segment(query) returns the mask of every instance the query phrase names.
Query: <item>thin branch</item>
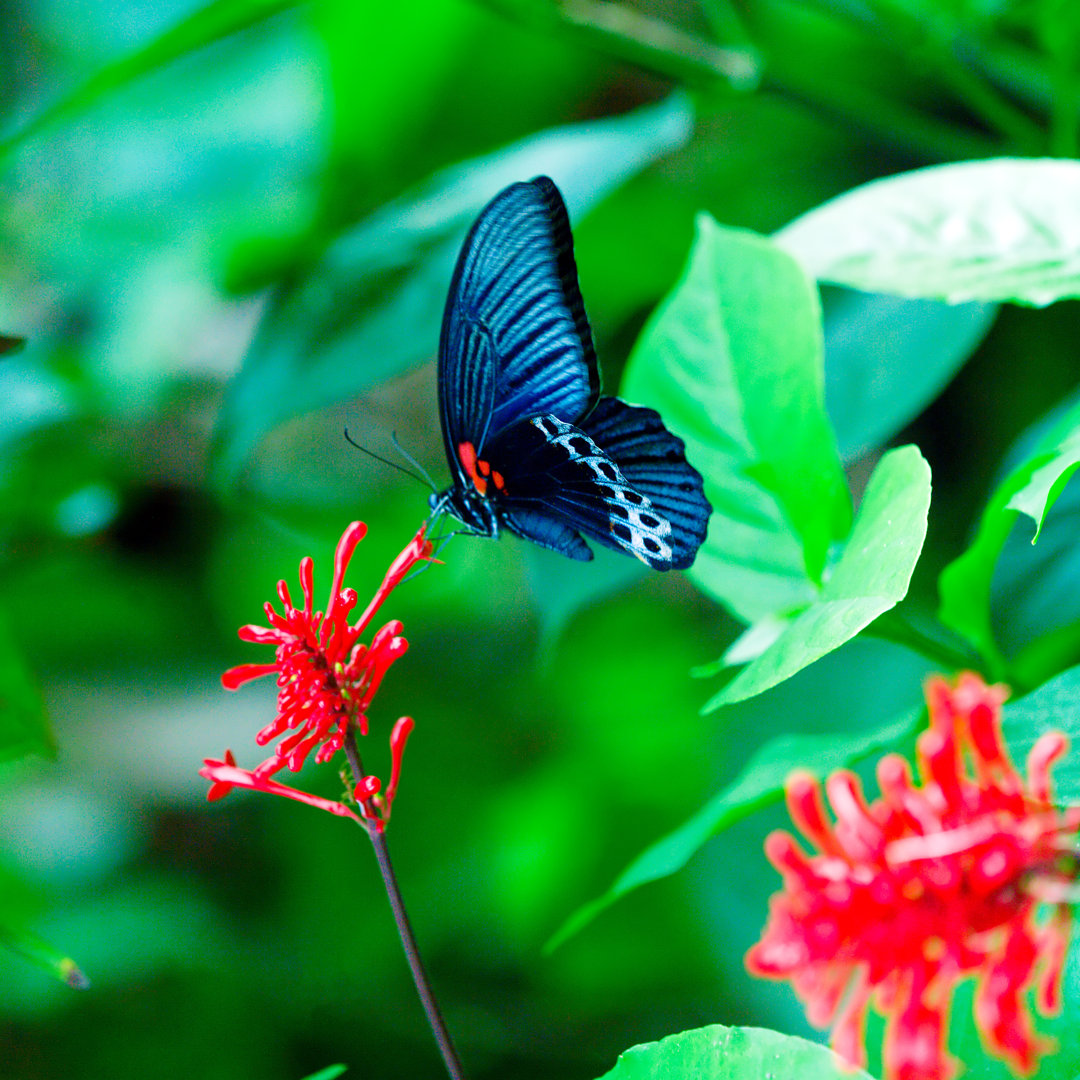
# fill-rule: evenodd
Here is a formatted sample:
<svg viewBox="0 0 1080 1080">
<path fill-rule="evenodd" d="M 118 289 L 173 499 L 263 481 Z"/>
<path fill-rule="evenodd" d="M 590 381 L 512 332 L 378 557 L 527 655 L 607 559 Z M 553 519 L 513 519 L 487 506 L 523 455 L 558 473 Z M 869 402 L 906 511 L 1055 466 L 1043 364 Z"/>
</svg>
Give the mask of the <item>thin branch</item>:
<svg viewBox="0 0 1080 1080">
<path fill-rule="evenodd" d="M 409 920 L 387 847 L 385 832 L 372 824 L 365 827 L 373 846 L 386 892 L 414 982 L 428 1021 L 451 1080 L 463 1080 L 464 1073 L 450 1034 L 443 1019 L 421 958 L 417 942 Z M 357 746 L 354 732 L 350 730 L 345 738 L 344 747 L 354 778 L 357 782 L 365 775 Z M 364 806 L 365 813 L 372 822 L 378 822 L 377 811 L 369 799 Z"/>
<path fill-rule="evenodd" d="M 723 49 L 654 18 L 608 0 L 476 0 L 488 8 L 516 22 L 555 34 L 571 34 L 585 40 L 592 48 L 700 90 L 715 91 L 719 88 L 748 92 L 761 87 L 834 117 L 842 124 L 855 125 L 874 140 L 890 145 L 899 145 L 931 158 L 986 157 L 1002 152 L 1000 141 L 908 109 L 879 95 L 850 86 L 834 94 L 826 81 L 802 86 L 795 77 L 774 68 L 763 74 L 758 52 L 752 49 Z"/>
<path fill-rule="evenodd" d="M 974 41 L 960 39 L 959 35 L 944 28 L 941 22 L 924 16 L 918 8 L 904 9 L 888 3 L 861 3 L 850 0 L 813 0 L 814 6 L 831 16 L 839 16 L 865 33 L 874 34 L 879 41 L 901 56 L 921 55 L 935 70 L 945 86 L 991 129 L 1012 142 L 1017 150 L 1030 154 L 1042 153 L 1046 139 L 1040 125 L 1012 101 L 961 59 L 958 49 L 967 54 L 979 50 Z"/>
<path fill-rule="evenodd" d="M 723 48 L 663 21 L 608 0 L 480 0 L 485 6 L 514 21 L 553 32 L 568 31 L 584 39 L 597 50 L 697 88 L 714 89 L 720 84 L 741 91 L 755 89 L 760 69 L 757 56 L 749 50 Z"/>
</svg>

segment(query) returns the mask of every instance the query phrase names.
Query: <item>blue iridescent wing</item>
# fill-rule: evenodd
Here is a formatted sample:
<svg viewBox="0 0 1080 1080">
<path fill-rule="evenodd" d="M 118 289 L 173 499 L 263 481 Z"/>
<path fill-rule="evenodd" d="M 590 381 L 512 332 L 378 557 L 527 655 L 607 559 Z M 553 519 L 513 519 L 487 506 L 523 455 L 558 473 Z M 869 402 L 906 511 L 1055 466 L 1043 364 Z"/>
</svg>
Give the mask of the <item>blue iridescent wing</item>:
<svg viewBox="0 0 1080 1080">
<path fill-rule="evenodd" d="M 691 565 L 705 537 L 712 508 L 704 494 L 702 476 L 686 461 L 684 442 L 667 430 L 656 410 L 627 404 L 619 399 L 606 397 L 600 399 L 592 413 L 578 425 L 617 465 L 630 486 L 649 499 L 653 508 L 671 524 L 672 568 L 683 569 Z"/>
<path fill-rule="evenodd" d="M 599 397 L 599 376 L 590 331 L 579 290 L 567 210 L 555 185 L 544 176 L 530 182 L 512 184 L 497 195 L 481 213 L 465 241 L 452 278 L 440 339 L 438 370 L 441 422 L 448 457 L 459 484 L 469 483 L 460 459 L 460 446 L 468 442 L 480 458 L 488 441 L 519 419 L 550 413 L 572 422 L 584 415 Z"/>
<path fill-rule="evenodd" d="M 500 480 L 497 498 L 500 520 L 510 531 L 576 559 L 592 558 L 581 534 L 607 547 L 633 555 L 654 569 L 664 570 L 688 566 L 699 545 L 675 534 L 671 523 L 643 492 L 633 486 L 614 459 L 582 430 L 550 414 L 517 422 L 488 445 L 491 468 L 498 471 Z"/>
</svg>

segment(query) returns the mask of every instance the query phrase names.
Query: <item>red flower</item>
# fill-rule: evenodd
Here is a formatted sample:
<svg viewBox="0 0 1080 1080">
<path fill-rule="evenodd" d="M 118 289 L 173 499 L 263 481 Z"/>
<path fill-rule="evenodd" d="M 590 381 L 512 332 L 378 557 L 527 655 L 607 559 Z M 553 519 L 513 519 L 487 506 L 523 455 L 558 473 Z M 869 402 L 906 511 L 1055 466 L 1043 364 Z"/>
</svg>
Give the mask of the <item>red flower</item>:
<svg viewBox="0 0 1080 1080">
<path fill-rule="evenodd" d="M 360 521 L 349 524 L 337 546 L 333 581 L 326 613 L 313 609 L 313 559 L 304 557 L 299 573 L 304 606 L 295 608 L 285 581 L 278 581 L 278 594 L 285 612 L 280 615 L 269 602 L 265 606 L 269 627 L 246 625 L 238 632 L 242 640 L 276 646 L 274 663 L 240 665 L 227 671 L 221 679 L 226 689 L 234 689 L 254 678 L 276 673 L 278 688 L 278 715 L 255 736 L 260 747 L 280 737 L 274 753 L 251 771 L 239 769 L 228 750 L 224 762 L 208 758 L 199 773 L 213 783 L 207 797 L 220 798 L 235 786 L 245 786 L 295 799 L 339 815 L 361 819 L 344 804 L 317 798 L 269 779 L 284 767 L 298 772 L 313 749 L 316 762 L 326 762 L 342 748 L 350 731 L 368 734 L 367 710 L 387 670 L 407 649 L 400 621 L 390 621 L 374 633 L 369 646 L 358 641 L 382 603 L 418 561 L 429 560 L 432 548 L 422 528 L 391 565 L 378 590 L 357 621 L 349 624 L 349 616 L 358 601 L 356 591 L 342 587 L 348 563 L 367 529 Z M 355 796 L 365 813 L 365 819 L 380 827 L 388 817 L 400 774 L 401 758 L 414 721 L 402 717 L 391 734 L 392 774 L 386 792 L 379 795 L 381 784 L 375 776 L 357 777 Z"/>
<path fill-rule="evenodd" d="M 783 876 L 785 889 L 771 899 L 769 920 L 761 940 L 747 953 L 746 964 L 753 975 L 789 979 L 816 1027 L 833 1026 L 832 1047 L 854 1065 L 865 1065 L 864 1022 L 870 1002 L 887 1018 L 883 1058 L 886 1080 L 948 1080 L 957 1069 L 946 1048 L 949 1011 L 956 982 L 970 975 L 976 979 L 975 1021 L 988 1052 L 1006 1060 L 1016 1074 L 1030 1075 L 1055 1043 L 1036 1034 L 1025 993 L 1034 986 L 1038 1011 L 1050 1015 L 1060 1008 L 1060 982 L 1070 928 L 1069 888 L 1074 878 L 1074 844 L 1080 824 L 1080 808 L 1054 809 L 1049 768 L 1068 748 L 1064 734 L 1043 734 L 1028 755 L 1026 784 L 1009 759 L 1000 730 L 1000 707 L 1008 691 L 964 672 L 953 686 L 936 677 L 925 686 L 931 724 L 917 742 L 920 783 L 914 783 L 906 760 L 894 754 L 880 760 L 877 772 L 882 797 L 868 806 L 855 775 L 838 770 L 824 786 L 837 822 L 829 823 L 818 780 L 803 771 L 790 776 L 785 789 L 792 820 L 819 851 L 808 856 L 789 833 L 776 831 L 766 839 L 766 855 Z M 1041 904 L 1048 908 L 1045 919 L 1036 918 Z"/>
</svg>

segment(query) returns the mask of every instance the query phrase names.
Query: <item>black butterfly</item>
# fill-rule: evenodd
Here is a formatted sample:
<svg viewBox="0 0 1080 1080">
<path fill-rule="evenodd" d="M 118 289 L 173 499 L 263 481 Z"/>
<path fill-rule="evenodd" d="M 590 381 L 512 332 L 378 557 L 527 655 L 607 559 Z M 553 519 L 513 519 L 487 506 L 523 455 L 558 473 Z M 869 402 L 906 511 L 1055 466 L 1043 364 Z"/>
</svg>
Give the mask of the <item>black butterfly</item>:
<svg viewBox="0 0 1080 1080">
<path fill-rule="evenodd" d="M 659 570 L 689 568 L 704 538 L 711 508 L 704 495 L 701 475 L 686 461 L 683 441 L 667 431 L 656 411 L 600 396 L 599 370 L 578 284 L 567 211 L 557 187 L 546 176 L 508 186 L 483 209 L 464 242 L 452 279 L 441 331 L 438 377 L 442 431 L 454 484 L 429 500 L 435 517 L 447 509 L 474 533 L 495 538 L 502 528 L 573 559 L 590 560 L 594 556 L 581 534 Z"/>
</svg>

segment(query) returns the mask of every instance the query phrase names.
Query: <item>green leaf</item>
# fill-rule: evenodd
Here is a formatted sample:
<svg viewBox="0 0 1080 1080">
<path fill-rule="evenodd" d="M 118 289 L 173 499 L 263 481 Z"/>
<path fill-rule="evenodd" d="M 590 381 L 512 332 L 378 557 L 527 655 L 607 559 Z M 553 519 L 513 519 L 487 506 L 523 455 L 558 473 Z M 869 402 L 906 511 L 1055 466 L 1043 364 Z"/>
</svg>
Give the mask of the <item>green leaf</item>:
<svg viewBox="0 0 1080 1080">
<path fill-rule="evenodd" d="M 620 1055 L 615 1067 L 600 1080 L 762 1080 L 772 1077 L 782 1080 L 870 1080 L 868 1074 L 845 1063 L 826 1046 L 763 1028 L 710 1026 L 669 1036 L 657 1042 L 635 1046 Z"/>
<path fill-rule="evenodd" d="M 424 139 L 425 130 L 444 107 L 445 81 L 453 76 L 453 64 L 470 30 L 469 11 L 439 0 L 415 0 L 406 6 L 358 4 L 351 0 L 322 0 L 312 8 L 313 24 L 320 33 L 328 62 L 327 92 L 330 98 L 331 152 L 338 169 L 347 170 L 355 187 L 374 184 L 396 154 Z"/>
<path fill-rule="evenodd" d="M 0 924 L 0 943 L 9 948 L 73 989 L 89 989 L 89 981 L 75 962 L 37 935 L 29 931 Z"/>
<path fill-rule="evenodd" d="M 1037 536 L 1046 515 L 1080 461 L 1080 403 L 1075 403 L 1043 437 L 1029 457 L 1006 478 L 994 493 L 983 513 L 975 540 L 964 553 L 946 567 L 939 578 L 940 606 L 938 619 L 973 645 L 998 678 L 1004 674 L 1005 662 L 993 635 L 990 616 L 990 591 L 995 565 L 1019 513 L 1027 513 L 1035 523 Z"/>
<path fill-rule="evenodd" d="M 825 348 L 825 400 L 843 460 L 852 460 L 884 444 L 934 400 L 976 348 L 994 323 L 998 305 L 973 303 L 952 306 L 935 300 L 908 299 L 826 286 L 822 290 Z"/>
<path fill-rule="evenodd" d="M 1049 731 L 1060 731 L 1069 736 L 1072 749 L 1053 767 L 1056 799 L 1063 804 L 1080 802 L 1080 666 L 1065 671 L 1030 693 L 1004 706 L 1002 730 L 1014 762 L 1022 768 L 1030 749 L 1041 735 Z"/>
<path fill-rule="evenodd" d="M 1033 545 L 1037 541 L 1047 513 L 1080 463 L 1080 427 L 1077 427 L 1062 438 L 1052 455 L 1034 469 L 1024 486 L 1014 493 L 1007 504 L 1007 508 L 1027 514 L 1036 523 L 1036 530 L 1031 541 Z"/>
<path fill-rule="evenodd" d="M 1080 226 L 1080 162 L 1068 160 L 994 159 L 929 167 L 865 184 L 803 215 L 776 235 L 776 240 L 816 278 L 869 291 L 949 301 L 1006 301 L 1042 306 L 1064 298 L 1080 296 L 1080 251 L 1074 239 Z"/>
<path fill-rule="evenodd" d="M 342 1064 L 337 1064 L 325 1068 L 314 1074 L 311 1074 L 303 1080 L 335 1080 L 346 1072 L 348 1067 Z"/>
<path fill-rule="evenodd" d="M 892 450 L 882 458 L 870 479 L 850 535 L 838 561 L 817 598 L 785 627 L 779 637 L 704 707 L 705 711 L 748 698 L 769 689 L 848 641 L 905 596 L 925 539 L 930 501 L 930 469 L 916 447 L 910 446 Z"/>
<path fill-rule="evenodd" d="M 298 289 L 284 294 L 265 319 L 239 374 L 231 381 L 221 410 L 214 448 L 215 477 L 219 484 L 232 484 L 253 446 L 270 428 L 291 417 L 353 397 L 385 379 L 405 372 L 435 356 L 446 292 L 460 245 L 473 219 L 485 203 L 508 183 L 548 172 L 560 186 L 575 222 L 604 196 L 650 162 L 688 138 L 693 118 L 687 100 L 677 94 L 663 103 L 612 119 L 554 129 L 439 173 L 418 188 L 386 206 L 336 241 Z"/>
<path fill-rule="evenodd" d="M 824 406 L 821 320 L 816 291 L 794 262 L 763 237 L 741 230 L 723 228 L 702 214 L 686 273 L 645 329 L 629 361 L 622 387 L 622 397 L 659 409 L 669 427 L 686 440 L 688 458 L 702 472 L 714 510 L 709 535 L 690 573 L 695 583 L 747 622 L 801 608 L 813 599 L 832 543 L 847 532 L 852 508 Z"/>
<path fill-rule="evenodd" d="M 602 911 L 640 886 L 667 877 L 682 869 L 709 839 L 757 810 L 781 800 L 785 778 L 794 768 L 804 768 L 821 777 L 839 767 L 848 766 L 894 745 L 912 732 L 923 714 L 919 708 L 870 731 L 850 734 L 805 735 L 789 734 L 770 740 L 752 756 L 738 777 L 684 824 L 655 843 L 638 856 L 603 895 L 575 911 L 549 940 L 544 950 L 551 951 L 579 932 Z"/>
<path fill-rule="evenodd" d="M 602 599 L 622 591 L 645 578 L 649 571 L 642 564 L 623 555 L 597 546 L 594 551 L 594 559 L 587 563 L 571 562 L 563 556 L 530 544 L 523 552 L 527 578 L 540 615 L 542 648 L 549 652 L 576 613 Z"/>
<path fill-rule="evenodd" d="M 85 82 L 44 108 L 13 134 L 0 141 L 0 158 L 18 148 L 30 138 L 49 126 L 82 113 L 109 93 L 212 43 L 247 28 L 297 4 L 298 0 L 213 0 L 173 26 L 144 46 L 119 58 L 97 72 Z"/>
<path fill-rule="evenodd" d="M 49 757 L 55 756 L 55 742 L 45 715 L 44 705 L 35 680 L 20 652 L 5 620 L 0 619 L 0 760 L 21 757 L 31 753 L 36 753 Z"/>
</svg>

